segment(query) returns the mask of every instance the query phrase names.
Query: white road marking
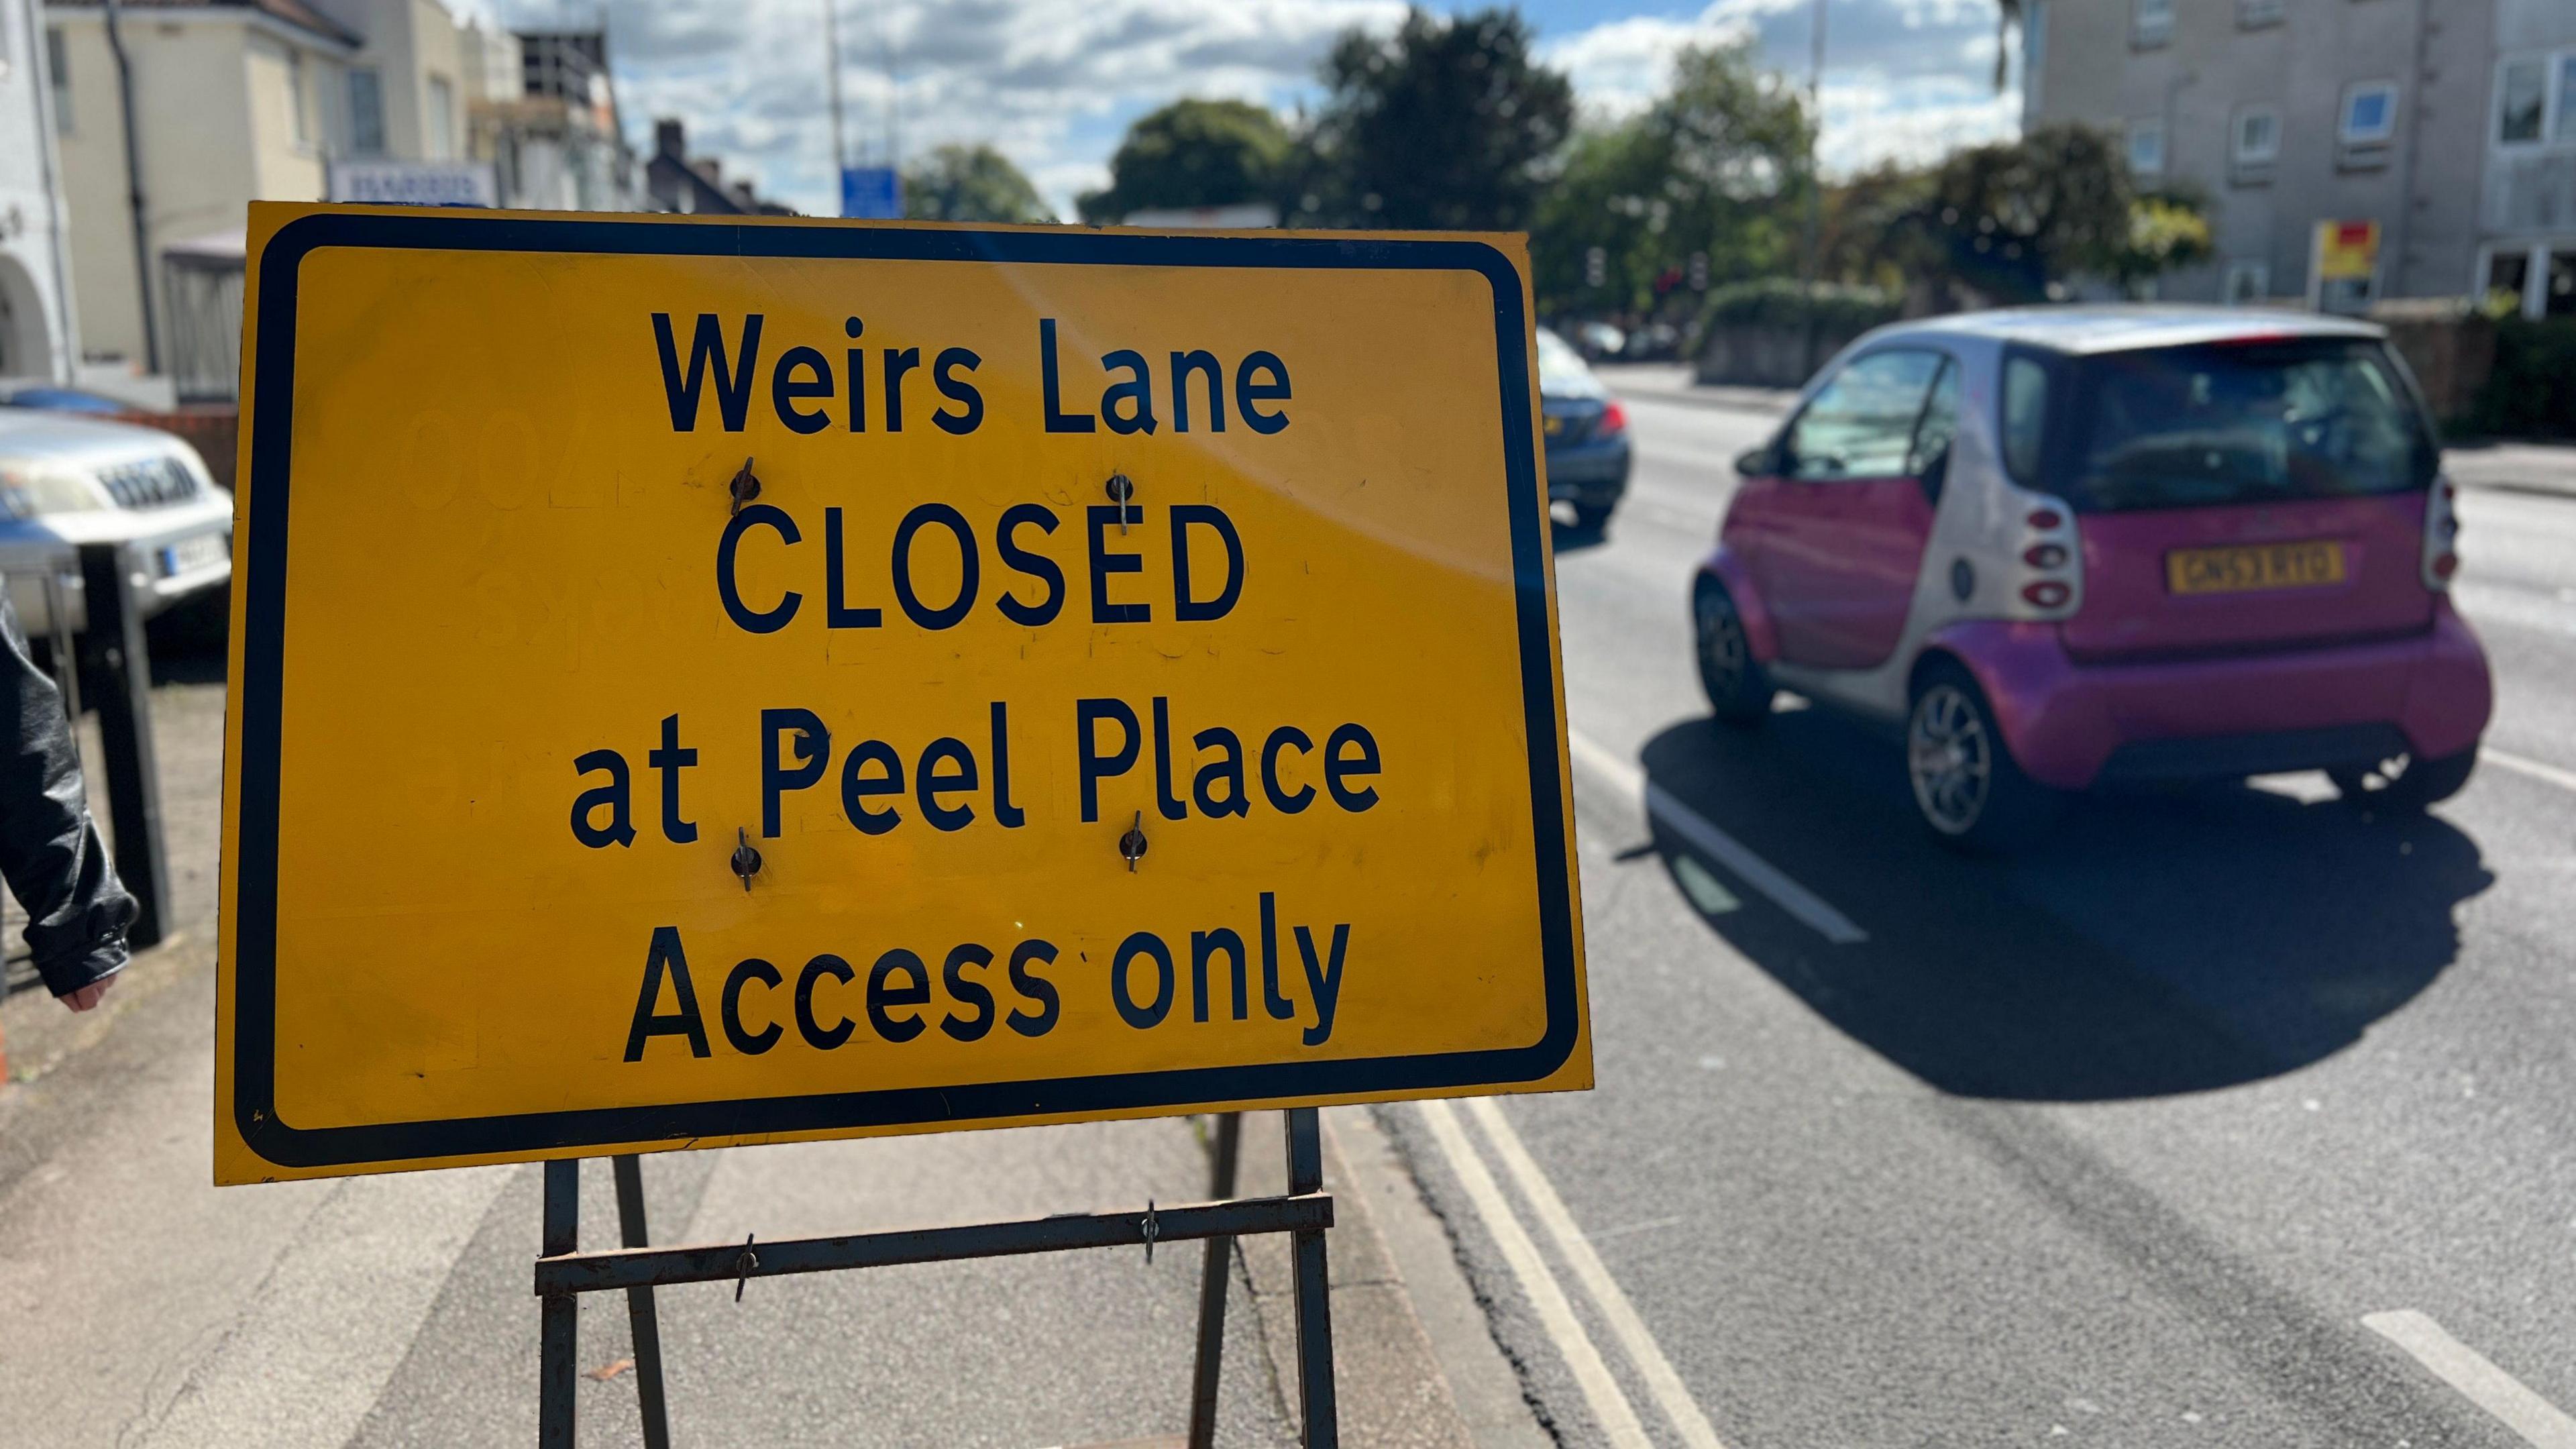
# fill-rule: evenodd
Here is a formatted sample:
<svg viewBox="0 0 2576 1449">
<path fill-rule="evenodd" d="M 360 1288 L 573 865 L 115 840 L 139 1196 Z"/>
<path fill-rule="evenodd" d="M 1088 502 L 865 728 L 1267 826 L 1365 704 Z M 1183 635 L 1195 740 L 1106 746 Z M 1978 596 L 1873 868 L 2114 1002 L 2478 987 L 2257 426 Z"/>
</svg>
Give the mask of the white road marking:
<svg viewBox="0 0 2576 1449">
<path fill-rule="evenodd" d="M 2481 760 L 2503 766 L 2518 773 L 2576 792 L 2576 770 L 2569 770 L 2488 747 L 2481 747 L 2479 753 Z"/>
<path fill-rule="evenodd" d="M 2576 1449 L 2576 1420 L 2448 1333 L 2427 1315 L 2411 1309 L 2366 1314 L 2360 1322 L 2406 1351 L 2422 1365 L 2538 1449 Z"/>
<path fill-rule="evenodd" d="M 1616 1449 L 1654 1449 L 1638 1416 L 1575 1314 L 1562 1288 L 1481 1159 L 1446 1100 L 1424 1100 L 1417 1104 L 1424 1120 L 1551 1339 L 1556 1343 L 1592 1412 Z"/>
<path fill-rule="evenodd" d="M 1569 752 L 1575 760 L 1641 806 L 1704 854 L 1793 917 L 1810 926 L 1834 944 L 1857 944 L 1869 940 L 1866 932 L 1838 910 L 1659 786 L 1648 780 L 1637 766 L 1577 731 L 1568 728 Z"/>
<path fill-rule="evenodd" d="M 1649 1387 L 1663 1411 L 1688 1449 L 1724 1449 L 1716 1432 L 1642 1320 L 1494 1100 L 1480 1097 L 1465 1104 L 1543 1227 Z"/>
<path fill-rule="evenodd" d="M 1739 899 L 1692 857 L 1684 856 L 1673 862 L 1675 875 L 1684 893 L 1702 914 L 1712 916 L 1730 913 L 1742 908 Z"/>
</svg>

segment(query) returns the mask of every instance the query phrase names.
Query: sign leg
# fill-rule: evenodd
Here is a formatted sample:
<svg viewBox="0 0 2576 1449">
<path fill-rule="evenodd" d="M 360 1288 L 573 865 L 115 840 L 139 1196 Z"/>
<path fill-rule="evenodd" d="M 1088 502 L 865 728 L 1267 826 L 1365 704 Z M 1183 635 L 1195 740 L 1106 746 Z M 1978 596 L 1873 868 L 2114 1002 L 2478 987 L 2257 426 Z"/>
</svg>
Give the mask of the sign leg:
<svg viewBox="0 0 2576 1449">
<path fill-rule="evenodd" d="M 643 1442 L 647 1449 L 668 1449 L 669 1439 L 662 1359 L 653 1289 L 648 1286 L 627 1289 L 638 1388 Z M 650 1246 L 639 1158 L 630 1154 L 613 1157 L 612 1162 L 623 1246 L 634 1249 Z"/>
<path fill-rule="evenodd" d="M 1202 1287 L 1188 1449 L 1211 1449 L 1215 1433 L 1229 1276 L 1234 1239 L 1230 1235 L 1208 1239 Z M 1230 1199 L 1235 1194 L 1241 1125 L 1240 1113 L 1225 1113 L 1217 1117 L 1214 1160 L 1210 1196 L 1212 1200 Z"/>
<path fill-rule="evenodd" d="M 1292 1272 L 1297 1343 L 1297 1384 L 1306 1449 L 1337 1449 L 1338 1440 L 1329 1303 L 1326 1241 L 1323 1229 L 1310 1229 L 1292 1233 Z M 1319 1119 L 1315 1108 L 1291 1108 L 1285 1112 L 1288 1190 L 1291 1195 L 1322 1191 L 1322 1175 Z"/>
<path fill-rule="evenodd" d="M 122 545 L 90 544 L 80 548 L 88 626 L 83 635 L 83 661 L 99 688 L 94 699 L 105 761 L 117 874 L 138 903 L 139 912 L 128 932 L 128 943 L 137 950 L 160 942 L 169 924 L 169 871 L 164 845 L 151 705 L 149 663 L 142 612 L 130 589 L 128 555 Z"/>
<path fill-rule="evenodd" d="M 573 1449 L 575 1442 L 575 1389 L 578 1299 L 568 1292 L 544 1296 L 541 1309 L 540 1449 Z M 579 1160 L 548 1160 L 544 1165 L 542 1256 L 549 1258 L 578 1252 Z"/>
</svg>

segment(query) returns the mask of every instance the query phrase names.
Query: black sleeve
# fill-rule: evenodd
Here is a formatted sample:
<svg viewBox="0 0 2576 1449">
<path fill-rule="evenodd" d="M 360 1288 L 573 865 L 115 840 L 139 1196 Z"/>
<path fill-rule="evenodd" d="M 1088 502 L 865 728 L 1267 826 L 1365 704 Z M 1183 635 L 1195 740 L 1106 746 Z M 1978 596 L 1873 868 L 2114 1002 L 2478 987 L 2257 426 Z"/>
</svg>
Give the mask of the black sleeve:
<svg viewBox="0 0 2576 1449">
<path fill-rule="evenodd" d="M 82 768 L 57 686 L 34 664 L 26 635 L 4 588 L 0 591 L 0 696 L 11 738 L 0 744 L 0 875 L 30 917 L 24 934 L 37 969 L 51 993 L 63 996 L 115 973 L 129 961 L 125 936 L 140 907 L 119 881 L 88 809 Z"/>
</svg>

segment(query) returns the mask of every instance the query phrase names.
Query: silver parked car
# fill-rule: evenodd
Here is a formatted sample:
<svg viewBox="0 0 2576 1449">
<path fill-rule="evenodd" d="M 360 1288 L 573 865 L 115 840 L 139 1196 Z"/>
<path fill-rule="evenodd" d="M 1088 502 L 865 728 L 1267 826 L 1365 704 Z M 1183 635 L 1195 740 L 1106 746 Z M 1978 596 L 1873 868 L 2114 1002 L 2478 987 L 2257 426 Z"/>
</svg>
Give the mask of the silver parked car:
<svg viewBox="0 0 2576 1449">
<path fill-rule="evenodd" d="M 87 626 L 77 549 L 84 544 L 111 542 L 126 545 L 137 600 L 147 616 L 228 581 L 231 571 L 232 496 L 212 482 L 200 457 L 183 439 L 153 429 L 62 413 L 0 407 L 0 568 L 19 616 L 32 637 Z M 57 599 L 63 606 L 59 627 L 54 610 Z"/>
</svg>

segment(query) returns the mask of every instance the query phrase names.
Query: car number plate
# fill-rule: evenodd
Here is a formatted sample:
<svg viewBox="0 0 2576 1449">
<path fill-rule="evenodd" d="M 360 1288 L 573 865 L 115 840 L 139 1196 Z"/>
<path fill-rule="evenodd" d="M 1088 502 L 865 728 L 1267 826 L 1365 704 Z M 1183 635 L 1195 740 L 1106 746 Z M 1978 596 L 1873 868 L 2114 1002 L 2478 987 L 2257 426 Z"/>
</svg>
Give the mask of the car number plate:
<svg viewBox="0 0 2576 1449">
<path fill-rule="evenodd" d="M 2340 583 L 2347 577 L 2343 545 L 2325 540 L 2261 545 L 2179 550 L 2166 554 L 2169 591 L 2176 595 L 2229 593 L 2300 588 Z"/>
<path fill-rule="evenodd" d="M 173 577 L 210 567 L 228 560 L 230 553 L 229 536 L 223 533 L 212 533 L 184 539 L 160 550 L 163 577 Z"/>
</svg>

